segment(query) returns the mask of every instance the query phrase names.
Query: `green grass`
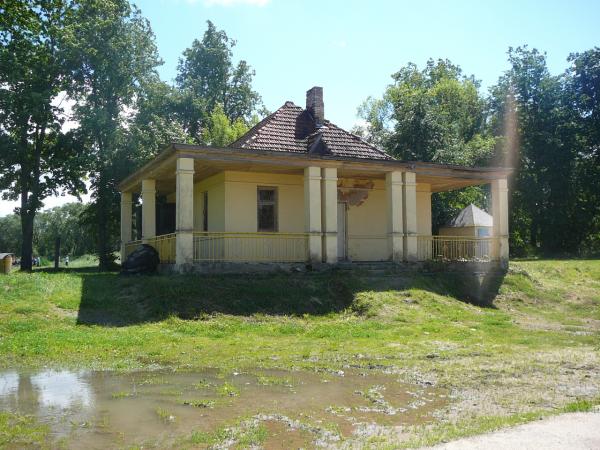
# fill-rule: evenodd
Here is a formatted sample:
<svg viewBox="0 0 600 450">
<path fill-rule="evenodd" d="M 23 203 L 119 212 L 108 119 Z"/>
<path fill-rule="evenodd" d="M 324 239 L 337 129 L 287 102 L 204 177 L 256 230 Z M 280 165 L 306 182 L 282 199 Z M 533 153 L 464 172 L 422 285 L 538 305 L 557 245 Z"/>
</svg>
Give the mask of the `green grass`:
<svg viewBox="0 0 600 450">
<path fill-rule="evenodd" d="M 268 432 L 265 426 L 261 424 L 251 423 L 246 423 L 242 422 L 240 425 L 233 427 L 223 427 L 211 432 L 197 431 L 193 432 L 188 440 L 192 444 L 202 444 L 214 446 L 226 441 L 233 442 L 233 448 L 240 449 L 255 448 L 264 442 L 268 436 Z"/>
<path fill-rule="evenodd" d="M 341 369 L 347 364 L 393 370 L 406 382 L 430 382 L 452 393 L 452 407 L 446 408 L 432 426 L 416 429 L 413 442 L 419 445 L 521 422 L 543 413 L 581 410 L 598 396 L 600 381 L 600 261 L 513 261 L 492 307 L 477 306 L 458 300 L 459 284 L 453 275 L 438 273 L 430 275 L 411 273 L 375 277 L 359 272 L 308 273 L 242 276 L 157 276 L 123 277 L 113 273 L 98 273 L 90 269 L 15 273 L 0 278 L 0 368 L 18 367 L 29 368 L 43 367 L 132 370 L 158 366 L 189 369 L 205 367 L 254 371 L 260 368 Z M 215 387 L 222 396 L 235 395 L 236 388 Z M 585 381 L 590 397 L 585 399 L 576 388 Z M 578 405 L 569 403 L 578 395 Z"/>
<path fill-rule="evenodd" d="M 7 412 L 0 412 L 0 448 L 47 448 L 47 439 L 50 430 L 48 426 L 40 424 L 31 416 L 24 416 Z"/>
</svg>

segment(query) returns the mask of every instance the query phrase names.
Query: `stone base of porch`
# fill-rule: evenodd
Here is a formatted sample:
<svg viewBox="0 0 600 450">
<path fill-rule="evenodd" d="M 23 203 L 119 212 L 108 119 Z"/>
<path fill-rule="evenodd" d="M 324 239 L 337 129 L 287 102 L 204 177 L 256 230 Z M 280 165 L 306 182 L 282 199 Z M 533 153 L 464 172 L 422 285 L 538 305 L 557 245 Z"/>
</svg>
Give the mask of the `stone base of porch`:
<svg viewBox="0 0 600 450">
<path fill-rule="evenodd" d="M 502 274 L 506 272 L 503 264 L 499 261 L 476 262 L 472 261 L 454 261 L 444 262 L 430 261 L 408 262 L 374 261 L 340 261 L 334 264 L 324 263 L 307 263 L 302 262 L 292 263 L 262 262 L 197 262 L 189 264 L 159 264 L 159 273 L 251 273 L 274 272 L 312 272 L 356 270 L 363 271 L 373 274 L 391 274 L 412 271 L 418 271 L 424 273 L 436 273 L 441 272 L 479 274 L 496 273 Z"/>
<path fill-rule="evenodd" d="M 223 262 L 197 262 L 189 264 L 159 264 L 158 269 L 159 273 L 170 274 L 243 274 L 266 273 L 282 272 L 282 273 L 305 272 L 313 270 L 318 270 L 305 263 L 269 263 Z M 318 266 L 323 266 L 326 264 L 321 264 Z"/>
<path fill-rule="evenodd" d="M 464 301 L 481 305 L 491 305 L 507 272 L 500 261 L 480 262 L 467 261 L 463 262 L 365 262 L 348 262 L 342 261 L 336 264 L 277 263 L 207 262 L 188 264 L 159 264 L 159 272 L 165 274 L 247 274 L 302 273 L 335 271 L 339 273 L 348 272 L 356 272 L 352 275 L 375 277 L 398 277 L 399 279 L 411 272 L 417 272 L 425 276 L 437 276 L 441 275 L 447 277 L 448 286 L 436 293 L 444 295 L 451 294 Z M 432 289 L 439 285 L 439 278 L 436 283 L 432 283 Z"/>
</svg>

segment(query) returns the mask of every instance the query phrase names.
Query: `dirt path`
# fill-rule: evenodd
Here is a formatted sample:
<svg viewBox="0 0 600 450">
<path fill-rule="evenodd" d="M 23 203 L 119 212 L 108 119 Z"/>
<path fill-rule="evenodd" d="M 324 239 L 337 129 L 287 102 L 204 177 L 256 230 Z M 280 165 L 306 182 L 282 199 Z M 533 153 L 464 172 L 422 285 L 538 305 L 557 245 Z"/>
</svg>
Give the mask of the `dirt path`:
<svg viewBox="0 0 600 450">
<path fill-rule="evenodd" d="M 526 450 L 562 450 L 566 449 L 575 450 L 600 449 L 600 411 L 591 413 L 570 413 L 500 431 L 462 439 L 433 447 L 433 449 L 456 450 L 473 450 L 484 449 L 511 450 L 515 449 Z"/>
</svg>

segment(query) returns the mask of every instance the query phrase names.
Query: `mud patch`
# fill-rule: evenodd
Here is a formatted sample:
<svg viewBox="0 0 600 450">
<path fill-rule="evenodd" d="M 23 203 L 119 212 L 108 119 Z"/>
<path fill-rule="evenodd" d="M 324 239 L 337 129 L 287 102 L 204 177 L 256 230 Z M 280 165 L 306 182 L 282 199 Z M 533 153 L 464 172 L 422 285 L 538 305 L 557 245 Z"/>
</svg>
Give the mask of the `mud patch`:
<svg viewBox="0 0 600 450">
<path fill-rule="evenodd" d="M 52 439 L 74 449 L 127 447 L 137 445 L 165 448 L 199 444 L 224 448 L 239 446 L 277 449 L 336 445 L 344 441 L 360 438 L 369 430 L 427 423 L 434 417 L 434 412 L 445 405 L 447 396 L 438 389 L 400 382 L 397 375 L 361 370 L 330 373 L 298 371 L 257 370 L 244 373 L 222 373 L 212 369 L 199 372 L 139 372 L 123 373 L 79 371 L 48 371 L 29 373 L 15 371 L 0 373 L 0 409 L 33 416 L 40 422 L 50 426 Z"/>
</svg>

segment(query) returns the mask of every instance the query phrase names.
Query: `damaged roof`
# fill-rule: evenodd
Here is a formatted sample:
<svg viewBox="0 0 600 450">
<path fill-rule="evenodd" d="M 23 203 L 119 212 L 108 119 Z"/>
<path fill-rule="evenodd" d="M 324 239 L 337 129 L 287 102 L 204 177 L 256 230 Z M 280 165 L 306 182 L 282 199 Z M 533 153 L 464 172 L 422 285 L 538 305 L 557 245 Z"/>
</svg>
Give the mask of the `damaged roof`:
<svg viewBox="0 0 600 450">
<path fill-rule="evenodd" d="M 393 160 L 392 156 L 370 144 L 358 136 L 346 131 L 327 120 L 323 120 L 323 125 L 319 126 L 310 112 L 288 101 L 281 107 L 256 125 L 230 146 L 234 148 L 301 153 L 312 155 L 332 156 L 338 158 L 356 158 L 382 160 Z"/>
</svg>

